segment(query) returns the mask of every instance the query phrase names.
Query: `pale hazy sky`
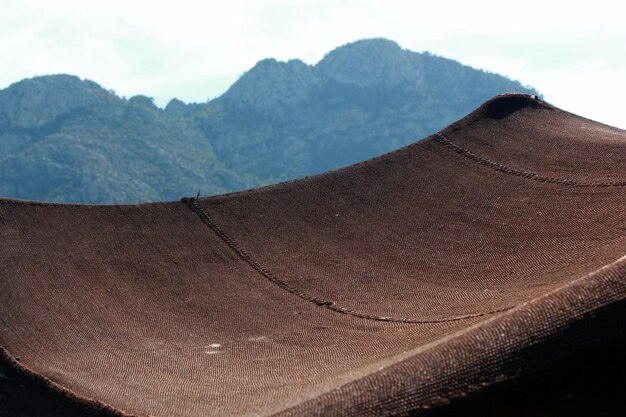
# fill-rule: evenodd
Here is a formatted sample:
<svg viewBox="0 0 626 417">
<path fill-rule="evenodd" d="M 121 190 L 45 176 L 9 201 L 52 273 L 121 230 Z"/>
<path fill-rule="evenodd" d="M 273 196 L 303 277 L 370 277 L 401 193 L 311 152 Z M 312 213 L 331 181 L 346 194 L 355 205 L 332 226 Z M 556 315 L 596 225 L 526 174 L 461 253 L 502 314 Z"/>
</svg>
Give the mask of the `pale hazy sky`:
<svg viewBox="0 0 626 417">
<path fill-rule="evenodd" d="M 402 47 L 416 51 L 429 51 L 475 67 L 506 75 L 538 89 L 548 101 L 569 111 L 615 126 L 626 128 L 626 12 L 618 1 L 503 1 L 423 1 L 325 0 L 213 1 L 179 0 L 175 1 L 111 0 L 0 0 L 0 89 L 26 77 L 57 73 L 68 73 L 91 79 L 123 96 L 142 94 L 154 97 L 160 106 L 174 96 L 186 101 L 203 101 L 219 95 L 243 73 L 261 59 L 271 57 L 283 60 L 299 58 L 312 65 L 337 46 L 363 38 L 384 37 L 398 42 Z"/>
</svg>

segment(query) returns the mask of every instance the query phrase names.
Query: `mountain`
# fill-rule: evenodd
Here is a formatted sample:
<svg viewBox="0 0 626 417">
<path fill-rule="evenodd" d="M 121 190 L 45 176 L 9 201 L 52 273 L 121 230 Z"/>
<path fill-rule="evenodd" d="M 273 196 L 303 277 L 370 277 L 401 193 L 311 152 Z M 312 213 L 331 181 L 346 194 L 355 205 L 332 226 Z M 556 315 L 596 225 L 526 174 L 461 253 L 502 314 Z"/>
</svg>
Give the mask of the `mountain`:
<svg viewBox="0 0 626 417">
<path fill-rule="evenodd" d="M 269 59 L 261 61 L 248 71 L 222 96 L 191 111 L 193 119 L 209 140 L 219 160 L 232 169 L 258 178 L 264 182 L 275 182 L 322 172 L 370 158 L 408 144 L 440 129 L 463 116 L 491 97 L 504 92 L 521 92 L 537 95 L 537 91 L 502 76 L 474 69 L 449 59 L 402 49 L 397 43 L 383 39 L 370 39 L 347 44 L 332 51 L 313 67 L 295 59 L 284 63 Z"/>
<path fill-rule="evenodd" d="M 194 194 L 199 190 L 205 193 L 219 193 L 249 185 L 217 161 L 209 143 L 192 124 L 185 123 L 157 108 L 148 97 L 138 96 L 125 101 L 93 82 L 66 75 L 56 75 L 21 81 L 0 92 L 0 195 L 36 200 L 99 203 L 122 203 L 180 198 L 181 194 Z"/>
<path fill-rule="evenodd" d="M 175 199 L 198 192 L 207 195 L 231 191 L 318 173 L 372 157 L 412 142 L 449 124 L 496 94 L 513 91 L 537 94 L 534 90 L 502 76 L 474 69 L 449 59 L 405 50 L 388 39 L 370 39 L 347 44 L 332 51 L 314 66 L 298 60 L 280 62 L 273 59 L 262 60 L 235 82 L 225 94 L 206 103 L 185 103 L 175 98 L 163 109 L 157 108 L 149 97 L 141 96 L 123 99 L 93 82 L 68 75 L 54 75 L 23 80 L 0 91 L 0 195 L 16 198 L 87 203 L 124 203 Z"/>
</svg>

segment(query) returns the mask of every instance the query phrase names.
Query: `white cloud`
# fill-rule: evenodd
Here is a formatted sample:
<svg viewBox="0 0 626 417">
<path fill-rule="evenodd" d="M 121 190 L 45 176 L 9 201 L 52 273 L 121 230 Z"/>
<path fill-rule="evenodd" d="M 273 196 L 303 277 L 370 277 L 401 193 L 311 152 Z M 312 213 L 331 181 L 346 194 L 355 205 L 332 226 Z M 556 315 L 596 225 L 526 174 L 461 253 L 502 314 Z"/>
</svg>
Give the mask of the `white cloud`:
<svg viewBox="0 0 626 417">
<path fill-rule="evenodd" d="M 260 1 L 231 0 L 227 2 L 188 0 L 169 1 L 107 0 L 57 0 L 53 2 L 30 0 L 2 0 L 3 12 L 0 16 L 0 48 L 3 52 L 5 65 L 0 69 L 0 88 L 22 78 L 44 74 L 66 72 L 92 79 L 124 95 L 144 94 L 154 96 L 160 105 L 175 96 L 187 101 L 204 101 L 219 94 L 257 61 L 268 56 L 283 59 L 298 58 L 313 64 L 334 47 L 357 39 L 380 36 L 395 40 L 406 48 L 418 51 L 428 50 L 473 66 L 504 74 L 536 87 L 553 103 L 568 110 L 614 125 L 626 127 L 626 120 L 619 109 L 626 90 L 626 17 L 619 9 L 619 3 L 601 0 L 592 2 L 530 1 L 511 3 L 496 1 L 441 1 L 437 2 L 356 0 Z"/>
</svg>

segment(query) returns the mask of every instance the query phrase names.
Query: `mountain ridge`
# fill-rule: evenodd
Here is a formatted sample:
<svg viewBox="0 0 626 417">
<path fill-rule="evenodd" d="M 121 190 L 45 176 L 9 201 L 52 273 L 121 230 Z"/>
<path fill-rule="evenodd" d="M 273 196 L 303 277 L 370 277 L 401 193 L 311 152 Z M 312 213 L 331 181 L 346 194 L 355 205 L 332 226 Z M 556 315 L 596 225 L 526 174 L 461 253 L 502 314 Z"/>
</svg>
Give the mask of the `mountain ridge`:
<svg viewBox="0 0 626 417">
<path fill-rule="evenodd" d="M 384 153 L 425 136 L 451 123 L 496 94 L 515 91 L 537 94 L 535 90 L 501 76 L 474 69 L 449 59 L 403 49 L 395 42 L 383 39 L 369 39 L 346 44 L 335 49 L 313 66 L 296 59 L 284 62 L 269 58 L 260 61 L 244 74 L 221 96 L 204 103 L 186 103 L 174 97 L 163 109 L 156 106 L 150 97 L 139 95 L 125 99 L 91 81 L 65 74 L 37 77 L 20 81 L 0 91 L 0 194 L 9 197 L 39 200 L 93 203 L 123 203 L 172 199 L 200 192 L 205 195 L 227 192 L 314 174 L 346 165 Z"/>
</svg>

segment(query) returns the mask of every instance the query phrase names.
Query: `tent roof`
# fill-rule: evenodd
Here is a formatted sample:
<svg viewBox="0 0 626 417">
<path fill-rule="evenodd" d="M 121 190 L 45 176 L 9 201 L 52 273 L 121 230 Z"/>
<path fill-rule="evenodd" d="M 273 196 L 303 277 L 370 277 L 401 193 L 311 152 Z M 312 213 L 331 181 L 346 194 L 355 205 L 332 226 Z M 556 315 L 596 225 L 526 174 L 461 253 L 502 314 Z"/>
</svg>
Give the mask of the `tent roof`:
<svg viewBox="0 0 626 417">
<path fill-rule="evenodd" d="M 24 411 L 40 404 L 80 408 L 85 415 L 193 416 L 226 415 L 345 415 L 415 413 L 448 407 L 454 401 L 572 360 L 563 350 L 574 323 L 587 323 L 595 314 L 620 304 L 626 296 L 626 133 L 558 109 L 532 96 L 509 94 L 496 97 L 441 132 L 381 157 L 325 174 L 239 193 L 167 203 L 113 206 L 54 204 L 0 199 L 0 356 L 7 375 L 26 379 L 20 389 L 4 386 L 5 407 Z M 603 346 L 617 331 L 623 312 L 581 329 L 574 340 L 590 350 Z"/>
</svg>

